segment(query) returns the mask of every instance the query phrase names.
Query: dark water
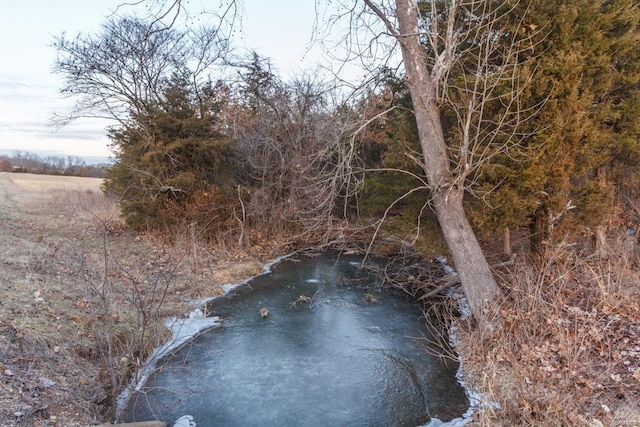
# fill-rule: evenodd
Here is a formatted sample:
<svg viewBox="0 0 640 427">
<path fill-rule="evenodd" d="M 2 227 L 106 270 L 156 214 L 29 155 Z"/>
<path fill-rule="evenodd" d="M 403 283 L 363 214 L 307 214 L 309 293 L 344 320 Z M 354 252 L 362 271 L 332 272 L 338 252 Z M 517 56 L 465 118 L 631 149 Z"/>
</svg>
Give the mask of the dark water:
<svg viewBox="0 0 640 427">
<path fill-rule="evenodd" d="M 314 257 L 285 260 L 274 267 L 272 273 L 258 277 L 210 303 L 209 313 L 222 318 L 222 326 L 201 335 L 163 361 L 139 392 L 134 393 L 125 412 L 125 421 L 163 420 L 170 425 L 183 414 L 193 415 L 198 427 L 211 426 L 414 426 L 426 423 L 432 416 L 446 421 L 461 415 L 470 406 L 464 391 L 455 378 L 457 364 L 445 365 L 425 350 L 427 333 L 419 307 L 404 296 L 380 290 L 376 277 L 359 267 L 361 258 L 331 252 Z M 264 306 L 270 313 L 264 319 L 259 312 Z"/>
</svg>

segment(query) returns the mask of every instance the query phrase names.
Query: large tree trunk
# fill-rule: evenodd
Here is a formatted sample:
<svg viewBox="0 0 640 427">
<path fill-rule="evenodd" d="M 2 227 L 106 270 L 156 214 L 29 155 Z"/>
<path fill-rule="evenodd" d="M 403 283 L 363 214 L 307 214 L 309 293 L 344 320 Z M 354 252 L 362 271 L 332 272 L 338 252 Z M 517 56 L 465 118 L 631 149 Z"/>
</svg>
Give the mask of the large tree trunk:
<svg viewBox="0 0 640 427">
<path fill-rule="evenodd" d="M 472 312 L 475 318 L 480 321 L 484 319 L 491 304 L 497 295 L 498 289 L 493 275 L 463 208 L 463 190 L 457 190 L 446 193 L 440 192 L 435 194 L 433 202 L 438 220 L 464 289 Z"/>
<path fill-rule="evenodd" d="M 464 211 L 463 204 L 463 190 L 460 183 L 452 174 L 441 124 L 439 107 L 437 100 L 437 81 L 433 80 L 425 58 L 425 52 L 419 38 L 417 2 L 413 0 L 396 0 L 396 12 L 400 32 L 398 39 L 400 43 L 423 155 L 426 174 L 432 190 L 433 203 L 439 222 L 474 316 L 480 322 L 486 320 L 486 307 L 494 300 L 498 293 L 497 284 Z"/>
</svg>

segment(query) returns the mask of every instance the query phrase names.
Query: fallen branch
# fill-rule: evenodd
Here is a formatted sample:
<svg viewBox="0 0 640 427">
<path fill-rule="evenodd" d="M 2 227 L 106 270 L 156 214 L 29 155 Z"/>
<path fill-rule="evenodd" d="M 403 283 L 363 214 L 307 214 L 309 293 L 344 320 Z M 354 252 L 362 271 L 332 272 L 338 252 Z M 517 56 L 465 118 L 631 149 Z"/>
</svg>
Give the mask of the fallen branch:
<svg viewBox="0 0 640 427">
<path fill-rule="evenodd" d="M 418 300 L 422 300 L 427 299 L 436 295 L 456 284 L 459 283 L 459 278 L 456 274 L 456 276 L 450 276 L 442 283 L 437 287 L 426 293 L 418 298 Z"/>
</svg>

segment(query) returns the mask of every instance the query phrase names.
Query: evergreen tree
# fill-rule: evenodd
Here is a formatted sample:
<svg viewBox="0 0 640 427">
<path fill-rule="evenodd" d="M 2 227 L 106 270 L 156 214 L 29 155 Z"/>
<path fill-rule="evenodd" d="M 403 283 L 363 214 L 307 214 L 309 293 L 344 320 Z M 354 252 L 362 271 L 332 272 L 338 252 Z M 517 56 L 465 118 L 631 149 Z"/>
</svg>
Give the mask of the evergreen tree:
<svg viewBox="0 0 640 427">
<path fill-rule="evenodd" d="M 429 193 L 424 170 L 420 164 L 420 146 L 415 119 L 411 106 L 411 99 L 408 91 L 401 81 L 389 78 L 379 93 L 371 94 L 355 108 L 363 113 L 365 121 L 372 120 L 359 135 L 360 148 L 358 154 L 365 171 L 363 187 L 351 204 L 365 222 L 376 221 L 383 217 L 382 229 L 397 238 L 409 241 L 426 256 L 435 256 L 446 251 L 433 210 L 428 206 Z"/>
<path fill-rule="evenodd" d="M 232 211 L 235 206 L 235 182 L 233 173 L 237 159 L 231 141 L 217 130 L 215 92 L 211 84 L 202 87 L 197 97 L 184 79 L 175 76 L 165 86 L 163 99 L 152 106 L 145 113 L 135 115 L 130 126 L 113 129 L 110 134 L 117 155 L 116 164 L 108 171 L 105 188 L 109 191 L 119 195 L 122 201 L 122 209 L 128 223 L 135 228 L 148 227 L 161 231 L 178 223 L 196 224 L 209 227 L 213 233 L 226 225 L 232 219 Z"/>
<path fill-rule="evenodd" d="M 528 89 L 529 108 L 544 104 L 539 113 L 526 123 L 526 149 L 497 159 L 483 168 L 481 194 L 487 203 L 476 217 L 489 227 L 513 227 L 530 223 L 533 248 L 540 250 L 554 230 L 563 233 L 600 225 L 611 210 L 615 188 L 638 173 L 633 170 L 639 152 L 637 115 L 640 77 L 640 11 L 637 3 L 630 0 L 592 1 L 582 0 L 555 1 L 531 1 L 522 22 L 527 24 L 521 29 L 542 28 L 532 49 L 536 57 L 536 72 Z"/>
</svg>

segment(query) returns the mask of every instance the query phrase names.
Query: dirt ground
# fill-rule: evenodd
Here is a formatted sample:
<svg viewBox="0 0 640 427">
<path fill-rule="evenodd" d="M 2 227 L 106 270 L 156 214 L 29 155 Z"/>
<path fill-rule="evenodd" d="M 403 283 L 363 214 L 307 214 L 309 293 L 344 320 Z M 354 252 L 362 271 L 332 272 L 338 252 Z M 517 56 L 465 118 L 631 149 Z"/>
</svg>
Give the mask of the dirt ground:
<svg viewBox="0 0 640 427">
<path fill-rule="evenodd" d="M 153 347 L 168 337 L 157 331 L 157 324 L 170 315 L 184 315 L 193 299 L 219 294 L 221 284 L 232 283 L 255 274 L 263 268 L 261 262 L 231 261 L 198 247 L 188 236 L 181 236 L 176 246 L 168 247 L 125 230 L 119 217 L 117 202 L 104 197 L 100 190 L 101 179 L 6 173 L 0 173 L 0 426 L 88 426 L 107 421 L 112 413 L 112 385 L 122 384 Z"/>
</svg>

